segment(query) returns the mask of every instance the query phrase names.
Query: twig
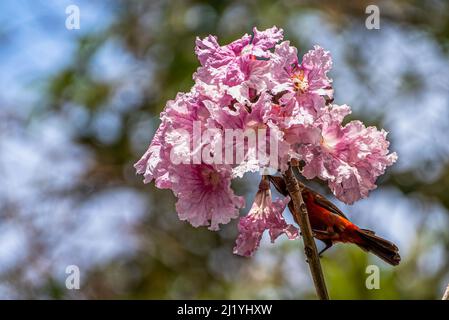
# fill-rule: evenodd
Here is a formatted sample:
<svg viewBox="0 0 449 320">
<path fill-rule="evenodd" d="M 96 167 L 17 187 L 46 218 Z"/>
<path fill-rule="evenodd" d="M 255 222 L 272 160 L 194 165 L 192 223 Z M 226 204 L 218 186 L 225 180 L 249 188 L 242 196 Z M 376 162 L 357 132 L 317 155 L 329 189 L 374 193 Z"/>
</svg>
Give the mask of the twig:
<svg viewBox="0 0 449 320">
<path fill-rule="evenodd" d="M 304 245 L 304 249 L 317 293 L 319 299 L 324 300 L 329 300 L 329 296 L 327 290 L 315 242 L 313 236 L 306 206 L 303 199 L 300 186 L 297 179 L 292 170 L 290 165 L 288 169 L 283 175 L 287 189 L 294 204 L 295 211 L 291 213 L 296 215 L 296 219 L 300 227 Z"/>
<path fill-rule="evenodd" d="M 442 298 L 442 300 L 449 300 L 449 283 L 444 294 Z"/>
</svg>

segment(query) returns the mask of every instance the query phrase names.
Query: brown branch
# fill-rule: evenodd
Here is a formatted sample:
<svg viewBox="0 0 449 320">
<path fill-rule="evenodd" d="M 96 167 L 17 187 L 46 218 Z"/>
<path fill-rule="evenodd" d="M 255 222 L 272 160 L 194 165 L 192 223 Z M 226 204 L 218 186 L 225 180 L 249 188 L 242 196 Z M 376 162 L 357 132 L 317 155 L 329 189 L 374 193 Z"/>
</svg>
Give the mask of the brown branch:
<svg viewBox="0 0 449 320">
<path fill-rule="evenodd" d="M 329 296 L 327 290 L 316 246 L 313 236 L 309 219 L 306 206 L 301 193 L 301 188 L 295 175 L 294 175 L 291 165 L 283 175 L 286 185 L 288 191 L 294 205 L 294 209 L 292 213 L 300 227 L 303 241 L 304 243 L 304 249 L 307 260 L 312 276 L 313 281 L 317 292 L 318 298 L 322 300 L 329 300 Z"/>
<path fill-rule="evenodd" d="M 449 283 L 444 294 L 442 298 L 442 300 L 449 300 Z"/>
</svg>

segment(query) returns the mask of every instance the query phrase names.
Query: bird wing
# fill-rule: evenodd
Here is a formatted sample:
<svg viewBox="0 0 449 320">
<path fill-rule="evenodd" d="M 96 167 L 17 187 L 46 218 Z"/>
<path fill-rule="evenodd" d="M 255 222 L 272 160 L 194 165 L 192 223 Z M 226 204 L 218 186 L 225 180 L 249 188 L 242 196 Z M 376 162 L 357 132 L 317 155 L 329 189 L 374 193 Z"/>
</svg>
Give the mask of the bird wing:
<svg viewBox="0 0 449 320">
<path fill-rule="evenodd" d="M 316 204 L 328 210 L 329 211 L 346 219 L 349 220 L 339 208 L 333 204 L 322 195 L 319 193 L 305 186 L 303 187 L 310 193 L 314 195 L 314 200 Z M 269 176 L 270 180 L 277 190 L 277 191 L 285 196 L 289 195 L 284 179 L 277 176 Z M 304 192 L 302 196 L 307 196 Z"/>
<path fill-rule="evenodd" d="M 313 194 L 314 198 L 314 202 L 318 205 L 337 215 L 338 215 L 348 220 L 349 220 L 341 210 L 336 206 L 319 193 L 307 187 L 304 188 L 309 192 Z"/>
</svg>

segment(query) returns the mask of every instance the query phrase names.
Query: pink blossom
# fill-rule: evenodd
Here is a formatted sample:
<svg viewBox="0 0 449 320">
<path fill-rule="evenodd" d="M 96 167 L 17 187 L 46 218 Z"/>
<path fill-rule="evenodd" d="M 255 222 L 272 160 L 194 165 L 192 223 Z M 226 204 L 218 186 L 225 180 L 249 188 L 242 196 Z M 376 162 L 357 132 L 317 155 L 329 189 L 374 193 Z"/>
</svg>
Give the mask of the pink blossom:
<svg viewBox="0 0 449 320">
<path fill-rule="evenodd" d="M 199 81 L 196 86 L 196 90 L 200 94 L 202 102 L 210 114 L 210 119 L 215 121 L 215 127 L 220 128 L 224 132 L 234 130 L 241 130 L 242 133 L 252 132 L 256 138 L 256 142 L 254 146 L 250 148 L 247 141 L 242 139 L 237 139 L 233 140 L 229 143 L 223 144 L 223 155 L 230 150 L 243 150 L 244 156 L 240 161 L 234 162 L 233 177 L 241 177 L 247 172 L 255 172 L 270 166 L 274 169 L 278 169 L 285 170 L 288 158 L 289 146 L 283 138 L 284 133 L 270 117 L 270 113 L 272 108 L 271 95 L 266 92 L 262 92 L 258 98 L 253 102 L 249 100 L 238 92 L 234 92 L 231 88 L 225 85 L 208 85 Z M 279 156 L 278 160 L 270 159 L 271 137 L 276 137 L 275 142 L 277 146 L 276 150 Z M 266 133 L 265 138 L 259 133 L 264 129 Z"/>
<path fill-rule="evenodd" d="M 203 226 L 209 226 L 209 230 L 219 230 L 219 224 L 226 224 L 232 219 L 238 216 L 240 208 L 244 207 L 244 197 L 236 196 L 231 188 L 231 173 L 230 169 L 224 166 L 216 168 L 209 165 L 202 164 L 200 165 L 179 165 L 173 173 L 173 191 L 178 199 L 176 207 L 180 220 L 185 220 L 191 223 L 194 227 Z"/>
<path fill-rule="evenodd" d="M 238 227 L 239 233 L 233 253 L 244 256 L 252 256 L 256 249 L 259 247 L 260 241 L 265 230 L 268 230 L 272 243 L 284 232 L 290 240 L 298 238 L 298 229 L 291 224 L 287 224 L 282 214 L 290 199 L 289 197 L 272 201 L 271 194 L 269 187 L 269 183 L 265 178 L 261 182 L 253 204 L 247 216 L 241 218 Z"/>
<path fill-rule="evenodd" d="M 276 44 L 275 50 L 271 58 L 272 64 L 272 72 L 275 86 L 272 88 L 274 93 L 278 93 L 282 92 L 286 90 L 290 92 L 294 92 L 294 88 L 292 79 L 295 70 L 299 67 L 299 63 L 297 53 L 297 49 L 290 45 L 290 41 L 284 41 L 277 45 Z"/>
<path fill-rule="evenodd" d="M 144 183 L 150 183 L 154 178 L 157 187 L 162 189 L 171 187 L 171 183 L 169 176 L 168 168 L 170 163 L 169 160 L 169 149 L 164 146 L 166 127 L 164 120 L 156 132 L 156 133 L 148 149 L 142 157 L 134 166 L 138 174 L 144 174 Z"/>
<path fill-rule="evenodd" d="M 213 231 L 237 216 L 244 203 L 242 197 L 235 195 L 231 187 L 231 179 L 242 176 L 249 171 L 257 171 L 273 166 L 271 151 L 276 150 L 278 172 L 283 172 L 291 159 L 303 160 L 305 164 L 302 174 L 308 179 L 317 178 L 327 182 L 333 193 L 342 201 L 350 203 L 367 196 L 370 190 L 376 189 L 376 178 L 398 159 L 396 153 L 390 153 L 385 131 L 365 126 L 359 120 L 343 125 L 344 118 L 351 112 L 349 106 L 329 105 L 333 98 L 332 80 L 327 76 L 333 64 L 329 53 L 317 45 L 299 60 L 296 48 L 290 45 L 290 41 L 283 41 L 283 30 L 275 27 L 262 31 L 254 27 L 252 36 L 247 34 L 229 44 L 221 46 L 214 35 L 197 40 L 195 49 L 200 65 L 193 77 L 195 84 L 188 93 L 179 93 L 174 100 L 169 101 L 161 115 L 161 123 L 145 154 L 135 165 L 137 173 L 143 174 L 145 184 L 154 180 L 157 187 L 171 189 L 177 198 L 176 208 L 180 219 L 189 222 L 194 226 L 207 226 Z M 272 242 L 284 232 L 290 240 L 298 236 L 298 229 L 286 223 L 282 214 L 290 198 L 272 200 L 268 181 L 263 178 L 252 207 L 246 217 L 241 218 L 238 227 L 240 232 L 234 250 L 236 254 L 251 256 L 259 245 L 263 232 L 268 229 Z M 235 133 L 236 129 L 246 133 L 253 130 L 257 137 L 257 143 L 250 146 L 245 139 L 222 141 L 228 131 Z M 227 148 L 231 148 L 233 163 L 208 162 L 204 157 L 225 158 Z M 203 132 L 211 133 L 208 139 L 204 140 Z M 237 159 L 238 150 L 242 151 L 243 156 Z M 194 136 L 198 129 L 201 136 Z"/>
<path fill-rule="evenodd" d="M 258 89 L 264 88 L 269 79 L 264 78 L 270 74 L 269 66 L 269 62 L 257 58 L 267 58 L 270 54 L 268 50 L 274 47 L 276 43 L 282 39 L 283 35 L 283 30 L 274 27 L 263 31 L 259 31 L 254 27 L 254 37 L 246 34 L 241 38 L 227 45 L 223 46 L 219 45 L 216 37 L 209 36 L 201 40 L 197 37 L 195 51 L 201 64 L 194 76 L 194 80 L 200 80 L 210 84 L 222 83 L 229 86 L 234 86 L 241 85 L 244 81 L 251 87 Z"/>
<path fill-rule="evenodd" d="M 314 49 L 305 54 L 300 65 L 298 63 L 296 48 L 292 47 L 288 41 L 285 41 L 276 46 L 272 59 L 273 63 L 273 76 L 275 85 L 272 89 L 273 94 L 283 94 L 279 101 L 284 105 L 291 104 L 298 104 L 300 107 L 307 108 L 312 115 L 319 111 L 316 102 L 316 97 L 325 97 L 332 100 L 333 94 L 333 90 L 331 86 L 332 81 L 328 78 L 327 74 L 330 70 L 332 66 L 332 61 L 329 52 L 324 50 L 318 46 L 314 46 Z"/>
<path fill-rule="evenodd" d="M 174 158 L 191 157 L 190 151 L 191 141 L 188 141 L 188 150 L 182 150 L 183 145 L 176 145 L 176 151 L 173 156 L 173 148 L 179 137 L 179 133 L 183 130 L 192 136 L 194 121 L 202 122 L 204 128 L 210 115 L 205 107 L 200 102 L 197 95 L 193 92 L 187 93 L 179 93 L 174 100 L 168 101 L 164 110 L 161 114 L 161 123 L 148 149 L 142 157 L 134 166 L 137 172 L 144 175 L 144 183 L 149 183 L 154 179 L 158 188 L 172 188 L 171 174 Z"/>
<path fill-rule="evenodd" d="M 274 48 L 277 43 L 283 39 L 283 30 L 278 28 L 275 25 L 274 27 L 267 29 L 263 31 L 259 31 L 255 26 L 253 29 L 253 34 L 254 34 L 252 42 L 251 41 L 253 52 L 252 50 L 252 54 L 257 57 L 262 57 L 266 58 L 269 57 L 269 53 L 267 51 L 272 48 Z"/>
<path fill-rule="evenodd" d="M 322 96 L 326 95 L 332 98 L 333 94 L 333 90 L 331 86 L 332 80 L 328 78 L 327 74 L 332 67 L 332 59 L 330 53 L 319 46 L 315 44 L 314 49 L 305 54 L 303 58 L 300 70 L 303 70 L 304 74 L 304 79 L 303 77 L 304 84 L 307 88 L 308 92 L 317 94 Z"/>
<path fill-rule="evenodd" d="M 332 191 L 338 199 L 346 203 L 351 204 L 357 200 L 368 196 L 369 191 L 373 190 L 376 186 L 375 182 L 377 178 L 385 172 L 386 167 L 392 165 L 397 159 L 396 153 L 389 153 L 389 143 L 386 139 L 387 132 L 373 127 L 366 127 L 359 121 L 352 121 L 344 126 L 341 125 L 345 116 L 350 113 L 350 109 L 347 105 L 339 106 L 335 105 L 326 109 L 317 122 L 320 130 L 320 135 L 314 134 L 307 144 L 303 145 L 298 152 L 306 163 L 302 174 L 309 179 L 317 177 L 323 180 L 327 180 Z"/>
</svg>

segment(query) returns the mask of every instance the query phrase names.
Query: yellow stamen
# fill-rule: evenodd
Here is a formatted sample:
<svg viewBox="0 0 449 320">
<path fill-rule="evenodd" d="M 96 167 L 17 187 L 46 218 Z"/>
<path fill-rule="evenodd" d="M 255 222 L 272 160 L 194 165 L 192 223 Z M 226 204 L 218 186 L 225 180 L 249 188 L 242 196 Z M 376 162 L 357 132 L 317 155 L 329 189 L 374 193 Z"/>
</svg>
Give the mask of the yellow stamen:
<svg viewBox="0 0 449 320">
<path fill-rule="evenodd" d="M 308 87 L 308 82 L 306 78 L 305 77 L 304 70 L 300 70 L 300 71 L 296 73 L 292 76 L 292 80 L 294 85 L 295 90 L 301 92 L 299 93 L 303 93 L 307 91 Z"/>
<path fill-rule="evenodd" d="M 207 185 L 213 185 L 211 186 L 215 188 L 219 183 L 220 181 L 220 175 L 218 172 L 210 170 L 205 170 L 201 172 L 204 180 Z"/>
</svg>

